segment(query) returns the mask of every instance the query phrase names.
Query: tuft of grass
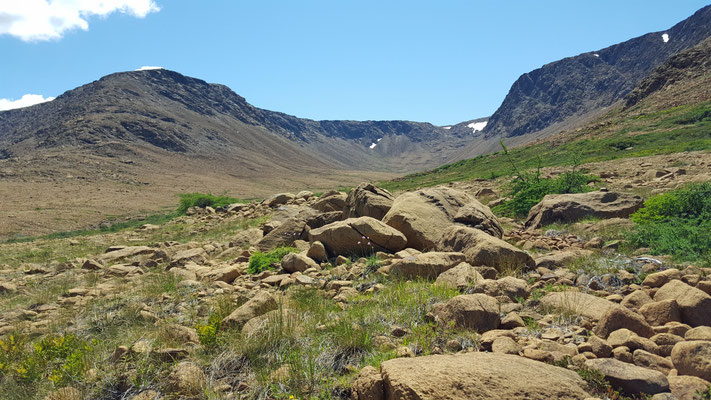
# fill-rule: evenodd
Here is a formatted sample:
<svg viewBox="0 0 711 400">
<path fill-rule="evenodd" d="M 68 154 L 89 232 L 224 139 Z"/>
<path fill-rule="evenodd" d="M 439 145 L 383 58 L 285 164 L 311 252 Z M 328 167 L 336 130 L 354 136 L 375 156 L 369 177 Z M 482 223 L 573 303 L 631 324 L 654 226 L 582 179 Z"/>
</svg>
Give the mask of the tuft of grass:
<svg viewBox="0 0 711 400">
<path fill-rule="evenodd" d="M 257 274 L 268 269 L 273 269 L 275 265 L 281 262 L 281 260 L 286 254 L 298 252 L 298 249 L 291 247 L 278 247 L 266 253 L 258 251 L 256 252 L 250 257 L 248 269 L 248 273 L 253 274 Z"/>
</svg>

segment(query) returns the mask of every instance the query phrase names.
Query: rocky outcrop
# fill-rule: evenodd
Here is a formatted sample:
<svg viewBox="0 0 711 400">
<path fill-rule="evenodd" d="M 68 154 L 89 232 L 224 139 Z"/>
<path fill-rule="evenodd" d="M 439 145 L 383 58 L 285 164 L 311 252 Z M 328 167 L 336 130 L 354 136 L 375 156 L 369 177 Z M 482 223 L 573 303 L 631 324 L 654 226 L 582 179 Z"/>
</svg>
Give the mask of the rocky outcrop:
<svg viewBox="0 0 711 400">
<path fill-rule="evenodd" d="M 465 193 L 454 189 L 438 187 L 409 192 L 397 197 L 388 213 L 383 217 L 383 222 L 401 232 L 407 237 L 409 247 L 421 250 L 430 250 L 435 248 L 442 232 L 452 224 L 460 208 L 468 204 L 474 199 Z"/>
<path fill-rule="evenodd" d="M 543 200 L 532 208 L 525 223 L 526 229 L 534 229 L 557 222 L 566 223 L 575 222 L 585 217 L 608 218 L 627 217 L 642 207 L 644 201 L 641 197 L 627 194 L 603 191 L 572 194 L 560 194 L 546 195 Z"/>
</svg>

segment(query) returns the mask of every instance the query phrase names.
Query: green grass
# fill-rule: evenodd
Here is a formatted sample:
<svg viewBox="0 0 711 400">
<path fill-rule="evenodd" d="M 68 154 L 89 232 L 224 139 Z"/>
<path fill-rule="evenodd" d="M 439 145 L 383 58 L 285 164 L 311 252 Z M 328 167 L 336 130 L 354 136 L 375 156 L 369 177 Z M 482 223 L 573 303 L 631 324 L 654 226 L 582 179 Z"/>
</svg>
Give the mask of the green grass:
<svg viewBox="0 0 711 400">
<path fill-rule="evenodd" d="M 253 254 L 250 258 L 247 272 L 251 274 L 257 274 L 268 269 L 272 269 L 274 265 L 280 263 L 283 257 L 288 254 L 298 252 L 298 249 L 291 247 L 279 247 L 265 253 L 258 251 Z"/>
<path fill-rule="evenodd" d="M 184 215 L 189 208 L 194 207 L 204 208 L 209 206 L 214 208 L 217 207 L 223 207 L 234 203 L 243 202 L 238 199 L 226 196 L 216 196 L 211 194 L 197 193 L 187 193 L 179 195 L 180 199 L 180 204 L 177 210 L 177 214 Z"/>
<path fill-rule="evenodd" d="M 627 236 L 634 247 L 648 247 L 654 255 L 664 254 L 673 255 L 677 261 L 700 261 L 707 265 L 711 265 L 711 182 L 700 184 L 692 184 L 680 189 L 651 197 L 645 202 L 645 206 L 630 217 L 637 227 Z"/>
<path fill-rule="evenodd" d="M 577 139 L 553 147 L 548 143 L 528 146 L 509 150 L 511 159 L 521 170 L 529 170 L 537 167 L 540 158 L 542 167 L 573 165 L 577 162 L 582 163 L 604 161 L 625 158 L 704 150 L 711 150 L 711 120 L 708 116 L 711 111 L 711 101 L 700 104 L 684 106 L 637 116 L 615 111 L 610 114 L 613 128 L 596 128 L 600 130 L 605 129 L 612 129 L 611 132 L 588 131 L 594 138 Z M 430 171 L 412 174 L 390 181 L 380 182 L 378 185 L 391 191 L 399 191 L 431 186 L 457 181 L 465 181 L 479 178 L 488 179 L 508 175 L 511 171 L 511 162 L 502 151 L 445 165 Z"/>
</svg>

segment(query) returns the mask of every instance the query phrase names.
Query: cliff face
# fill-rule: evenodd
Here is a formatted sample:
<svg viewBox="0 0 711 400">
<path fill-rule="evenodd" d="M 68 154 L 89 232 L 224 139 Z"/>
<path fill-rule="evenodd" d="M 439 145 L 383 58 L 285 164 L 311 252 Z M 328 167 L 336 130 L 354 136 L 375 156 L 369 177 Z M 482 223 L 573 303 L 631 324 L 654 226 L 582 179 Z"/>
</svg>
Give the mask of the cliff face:
<svg viewBox="0 0 711 400">
<path fill-rule="evenodd" d="M 483 133 L 487 137 L 514 137 L 539 131 L 557 123 L 563 123 L 568 119 L 590 113 L 610 105 L 624 97 L 643 79 L 673 55 L 697 45 L 711 35 L 711 6 L 707 6 L 667 31 L 650 33 L 598 51 L 586 53 L 551 63 L 521 76 L 512 86 L 501 106 L 491 117 Z"/>
</svg>

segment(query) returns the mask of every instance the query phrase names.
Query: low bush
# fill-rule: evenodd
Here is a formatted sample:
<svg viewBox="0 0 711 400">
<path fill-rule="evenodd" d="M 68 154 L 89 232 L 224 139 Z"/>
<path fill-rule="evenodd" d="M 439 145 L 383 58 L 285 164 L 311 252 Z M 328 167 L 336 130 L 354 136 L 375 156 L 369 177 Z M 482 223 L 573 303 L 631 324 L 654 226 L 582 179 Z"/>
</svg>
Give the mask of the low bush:
<svg viewBox="0 0 711 400">
<path fill-rule="evenodd" d="M 204 208 L 209 206 L 212 207 L 222 207 L 239 202 L 239 200 L 228 196 L 215 196 L 211 194 L 195 193 L 188 193 L 184 194 L 180 194 L 180 204 L 177 211 L 181 215 L 186 213 L 189 208 L 194 207 Z"/>
<path fill-rule="evenodd" d="M 540 173 L 540 166 L 533 172 L 521 172 L 512 159 L 510 159 L 515 177 L 509 185 L 507 196 L 511 199 L 493 208 L 493 211 L 506 216 L 524 218 L 528 215 L 530 209 L 542 200 L 548 194 L 582 193 L 593 190 L 587 184 L 598 180 L 595 177 L 576 170 L 576 166 L 555 178 L 541 178 Z M 504 149 L 504 154 L 509 156 L 508 150 L 502 141 L 501 145 Z"/>
<path fill-rule="evenodd" d="M 287 254 L 298 252 L 298 249 L 291 247 L 278 247 L 266 253 L 258 251 L 251 255 L 248 268 L 248 273 L 253 274 L 257 274 L 265 270 L 272 268 L 272 265 L 280 263 L 282 258 Z"/>
<path fill-rule="evenodd" d="M 692 184 L 682 188 L 652 197 L 645 202 L 644 207 L 630 217 L 637 227 L 627 235 L 631 244 L 637 247 L 648 247 L 654 255 L 663 254 L 673 255 L 678 261 L 702 261 L 711 265 L 711 181 L 700 184 Z"/>
</svg>

